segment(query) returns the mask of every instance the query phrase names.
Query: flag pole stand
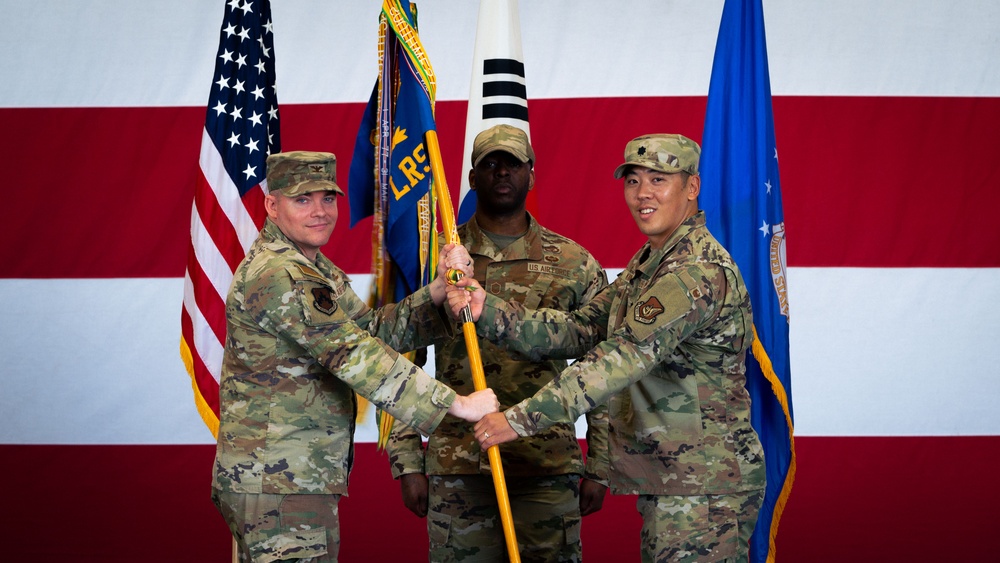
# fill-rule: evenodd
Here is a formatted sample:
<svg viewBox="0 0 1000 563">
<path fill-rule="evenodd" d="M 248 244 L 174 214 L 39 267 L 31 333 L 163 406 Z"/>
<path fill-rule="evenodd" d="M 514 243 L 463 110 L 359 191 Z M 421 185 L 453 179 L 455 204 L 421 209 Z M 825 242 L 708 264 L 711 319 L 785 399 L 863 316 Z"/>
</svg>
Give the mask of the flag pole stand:
<svg viewBox="0 0 1000 563">
<path fill-rule="evenodd" d="M 445 235 L 448 242 L 454 244 L 461 244 L 457 232 L 452 203 L 445 178 L 442 159 L 436 131 L 428 130 L 425 137 L 434 183 L 434 190 L 439 201 L 438 205 Z M 498 446 L 494 445 L 487 450 L 509 557 L 511 563 L 520 563 L 519 551 L 514 528 L 510 504 Z M 485 390 L 487 386 L 475 326 L 472 320 L 470 308 L 466 306 L 461 313 L 462 328 L 468 353 L 474 387 L 476 391 Z"/>
</svg>

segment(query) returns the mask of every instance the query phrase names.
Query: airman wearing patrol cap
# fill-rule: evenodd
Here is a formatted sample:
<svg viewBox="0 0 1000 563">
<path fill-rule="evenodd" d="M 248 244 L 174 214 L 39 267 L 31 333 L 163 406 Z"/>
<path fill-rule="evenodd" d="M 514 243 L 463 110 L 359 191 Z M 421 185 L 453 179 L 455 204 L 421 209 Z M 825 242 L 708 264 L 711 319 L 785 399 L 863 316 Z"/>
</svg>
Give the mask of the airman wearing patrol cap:
<svg viewBox="0 0 1000 563">
<path fill-rule="evenodd" d="M 484 157 L 494 151 L 501 150 L 515 156 L 520 162 L 533 164 L 535 160 L 535 155 L 527 135 L 522 129 L 506 124 L 499 124 L 481 132 L 475 137 L 471 157 L 471 163 L 474 169 Z"/>
<path fill-rule="evenodd" d="M 531 356 L 592 350 L 535 394 L 502 412 L 484 417 L 474 428 L 483 449 L 525 436 L 536 436 L 554 424 L 572 421 L 596 405 L 606 405 L 610 418 L 610 445 L 603 455 L 611 462 L 609 482 L 613 493 L 638 495 L 637 508 L 642 516 L 641 545 L 643 561 L 685 561 L 693 557 L 713 561 L 747 561 L 748 545 L 763 498 L 766 470 L 761 443 L 750 422 L 750 398 L 746 388 L 746 355 L 754 338 L 751 306 L 746 285 L 732 257 L 707 230 L 705 213 L 698 209 L 700 147 L 689 138 L 671 133 L 637 137 L 625 145 L 624 161 L 613 174 L 624 181 L 625 200 L 641 232 L 648 237 L 615 282 L 589 304 L 586 315 L 514 306 L 486 292 L 461 290 L 476 283 L 474 279 L 461 280 L 448 298 L 453 310 L 468 304 L 477 322 L 478 336 L 514 352 Z"/>
<path fill-rule="evenodd" d="M 434 281 L 393 306 L 373 310 L 352 291 L 347 276 L 320 252 L 336 225 L 337 209 L 336 157 L 330 153 L 297 151 L 268 156 L 268 193 L 263 200 L 269 218 L 233 275 L 226 302 L 226 338 L 219 391 L 220 413 L 212 499 L 232 531 L 243 561 L 309 560 L 318 563 L 336 561 L 340 541 L 338 501 L 346 493 L 353 450 L 357 393 L 419 432 L 431 434 L 449 414 L 471 421 L 498 408 L 495 392 L 486 390 L 463 396 L 428 375 L 395 350 L 411 350 L 431 344 L 429 334 L 446 329 L 436 308 L 444 301 L 443 271 L 466 264 L 441 261 Z"/>
<path fill-rule="evenodd" d="M 596 259 L 579 244 L 540 225 L 526 209 L 526 198 L 534 183 L 535 154 L 525 130 L 504 123 L 481 131 L 474 139 L 468 179 L 477 196 L 475 214 L 458 228 L 458 235 L 474 262 L 474 276 L 492 295 L 530 307 L 543 306 L 564 312 L 584 307 L 607 285 L 606 274 Z M 505 543 L 486 450 L 479 448 L 470 423 L 448 419 L 423 447 L 421 437 L 407 425 L 395 424 L 387 446 L 393 476 L 399 479 L 404 505 L 420 517 L 426 517 L 430 561 L 506 561 Z M 504 464 L 510 499 L 514 527 L 525 561 L 581 561 L 580 518 L 601 508 L 606 490 L 606 464 L 597 456 L 583 457 L 573 421 L 567 421 L 504 449 Z M 527 398 L 566 367 L 565 359 L 539 361 L 514 356 L 492 343 L 483 343 L 480 359 L 502 404 L 511 405 Z M 459 391 L 473 389 L 469 358 L 461 330 L 453 330 L 435 340 L 436 379 Z M 606 413 L 601 408 L 587 415 L 587 444 L 590 452 L 606 450 L 608 429 Z"/>
<path fill-rule="evenodd" d="M 629 166 L 639 166 L 666 173 L 686 172 L 692 175 L 698 175 L 698 167 L 700 155 L 700 147 L 696 142 L 680 134 L 655 134 L 637 137 L 627 144 L 624 153 L 625 162 L 617 167 L 614 172 L 614 178 L 621 179 Z"/>
<path fill-rule="evenodd" d="M 267 159 L 267 170 L 266 177 L 269 191 L 281 191 L 285 196 L 292 197 L 315 191 L 333 191 L 342 196 L 345 194 L 336 183 L 336 156 L 332 153 L 308 151 L 294 151 L 270 155 Z"/>
</svg>

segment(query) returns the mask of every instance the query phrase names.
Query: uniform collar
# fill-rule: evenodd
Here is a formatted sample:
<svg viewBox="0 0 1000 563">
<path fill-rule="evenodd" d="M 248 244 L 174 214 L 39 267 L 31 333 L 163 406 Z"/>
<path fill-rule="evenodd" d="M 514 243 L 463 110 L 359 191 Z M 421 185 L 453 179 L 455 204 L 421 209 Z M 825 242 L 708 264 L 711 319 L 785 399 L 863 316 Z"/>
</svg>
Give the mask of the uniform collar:
<svg viewBox="0 0 1000 563">
<path fill-rule="evenodd" d="M 528 216 L 528 229 L 525 235 L 502 250 L 498 249 L 491 239 L 483 231 L 476 220 L 475 215 L 466 223 L 466 233 L 469 237 L 469 241 L 477 244 L 478 248 L 476 253 L 487 257 L 493 260 L 515 260 L 522 259 L 538 261 L 543 259 L 543 253 L 540 228 L 537 222 L 530 213 L 526 212 Z"/>
<path fill-rule="evenodd" d="M 271 219 L 267 217 L 264 227 L 261 232 L 261 238 L 265 244 L 285 246 L 296 255 L 295 261 L 318 268 L 325 275 L 330 277 L 334 271 L 335 266 L 321 251 L 317 252 L 317 256 L 315 261 L 311 261 L 305 256 L 294 242 L 289 239 Z"/>
<path fill-rule="evenodd" d="M 705 226 L 705 216 L 703 211 L 698 211 L 696 214 L 684 220 L 675 230 L 660 249 L 653 250 L 647 241 L 633 259 L 635 273 L 652 278 L 664 257 L 673 252 L 678 243 L 688 237 L 692 231 Z"/>
</svg>

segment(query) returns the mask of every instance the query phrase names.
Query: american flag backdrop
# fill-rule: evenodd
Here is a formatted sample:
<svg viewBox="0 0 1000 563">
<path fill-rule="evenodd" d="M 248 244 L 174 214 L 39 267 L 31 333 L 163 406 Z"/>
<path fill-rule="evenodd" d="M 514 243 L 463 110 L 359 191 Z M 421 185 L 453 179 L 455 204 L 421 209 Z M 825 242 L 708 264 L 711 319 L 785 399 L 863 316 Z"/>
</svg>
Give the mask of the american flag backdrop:
<svg viewBox="0 0 1000 563">
<path fill-rule="evenodd" d="M 234 272 L 264 224 L 266 216 L 262 200 L 266 192 L 266 159 L 269 154 L 281 151 L 277 96 L 275 90 L 275 57 L 269 0 L 231 0 L 226 4 L 201 146 L 199 169 L 192 208 L 190 247 L 184 281 L 184 295 L 181 319 L 181 355 L 192 382 L 196 409 L 213 434 L 217 433 L 219 421 L 219 384 L 226 333 L 225 302 Z"/>
<path fill-rule="evenodd" d="M 769 70 L 786 234 L 789 334 L 797 469 L 775 543 L 777 562 L 989 560 L 997 492 L 992 474 L 1000 459 L 1000 351 L 994 343 L 1000 332 L 1000 169 L 994 163 L 1000 119 L 1000 4 L 991 0 L 838 0 L 764 0 Z M 256 4 L 220 0 L 130 1 L 0 0 L 0 156 L 7 239 L 0 251 L 0 477 L 10 485 L 0 523 L 14 541 L 0 559 L 143 561 L 229 561 L 229 532 L 208 499 L 215 442 L 192 399 L 192 381 L 177 350 L 189 260 L 196 186 L 213 182 L 200 154 L 207 147 L 222 153 L 205 129 L 221 90 L 216 67 L 229 50 L 226 96 L 237 89 L 239 22 L 228 38 L 221 16 Z M 583 244 L 615 276 L 642 242 L 611 174 L 628 139 L 650 132 L 678 132 L 701 142 L 723 0 L 549 0 L 518 3 L 540 223 Z M 271 57 L 281 101 L 281 149 L 333 151 L 344 181 L 374 75 L 379 0 L 272 2 Z M 384 456 L 376 452 L 374 418 L 361 422 L 349 495 L 341 504 L 343 561 L 426 561 L 426 524 L 404 509 Z M 435 118 L 453 201 L 469 165 L 462 157 L 479 10 L 476 2 L 419 0 L 420 36 L 437 76 Z M 583 520 L 584 557 L 589 561 L 638 561 L 638 518 L 633 497 L 609 497 L 602 511 Z M 341 218 L 324 253 L 346 272 L 363 298 L 371 280 L 371 221 L 348 227 L 348 201 L 340 202 Z M 249 126 L 254 88 L 244 84 L 243 126 Z M 245 181 L 246 164 L 234 169 L 232 185 Z M 57 542 L 49 536 L 56 517 L 64 521 Z M 215 224 L 196 203 L 201 223 Z"/>
</svg>

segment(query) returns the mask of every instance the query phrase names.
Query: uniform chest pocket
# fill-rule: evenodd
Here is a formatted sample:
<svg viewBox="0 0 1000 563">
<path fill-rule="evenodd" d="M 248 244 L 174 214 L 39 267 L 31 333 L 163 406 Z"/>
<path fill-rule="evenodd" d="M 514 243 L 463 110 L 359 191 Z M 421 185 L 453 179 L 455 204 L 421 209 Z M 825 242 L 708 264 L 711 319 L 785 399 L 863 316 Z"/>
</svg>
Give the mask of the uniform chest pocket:
<svg viewBox="0 0 1000 563">
<path fill-rule="evenodd" d="M 305 323 L 309 326 L 324 326 L 337 325 L 350 320 L 338 302 L 333 291 L 329 286 L 309 280 L 303 280 L 296 283 L 296 291 L 301 301 Z"/>
</svg>

